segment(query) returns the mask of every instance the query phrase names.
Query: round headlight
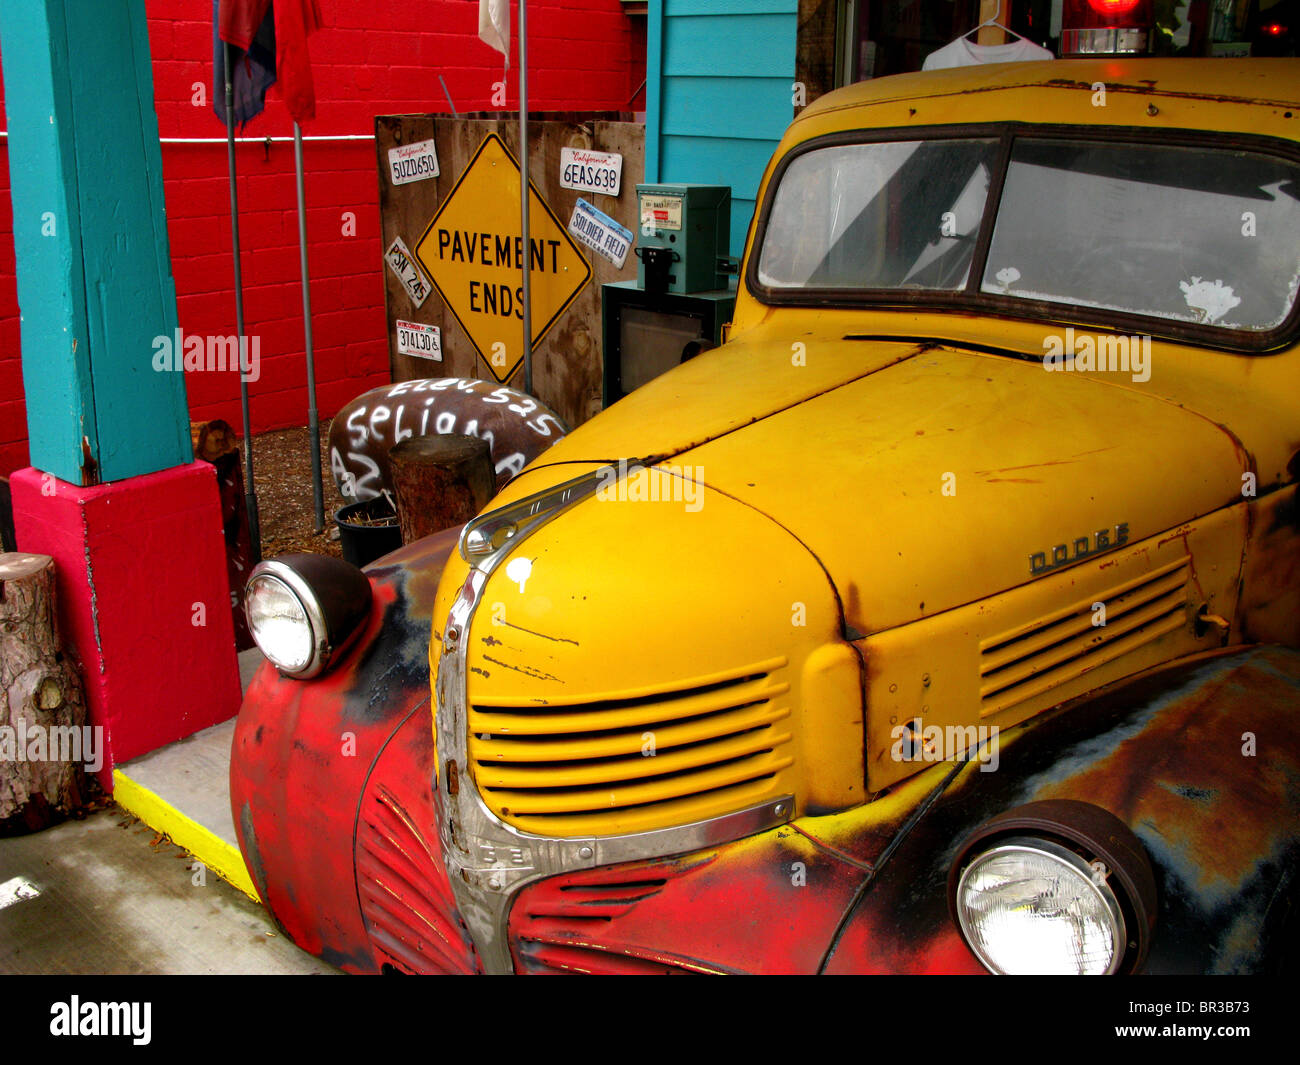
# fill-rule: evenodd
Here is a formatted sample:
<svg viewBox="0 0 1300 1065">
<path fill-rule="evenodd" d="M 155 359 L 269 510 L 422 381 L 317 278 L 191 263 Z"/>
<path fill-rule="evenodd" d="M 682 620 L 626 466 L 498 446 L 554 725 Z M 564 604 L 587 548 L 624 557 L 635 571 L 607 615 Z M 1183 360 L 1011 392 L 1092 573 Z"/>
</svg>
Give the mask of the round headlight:
<svg viewBox="0 0 1300 1065">
<path fill-rule="evenodd" d="M 1069 798 L 1035 801 L 1003 812 L 978 825 L 957 847 L 948 873 L 949 910 L 965 941 L 985 967 L 996 973 L 1019 974 L 1137 972 L 1142 968 L 1152 939 L 1158 910 L 1154 870 L 1141 842 L 1119 818 L 1094 804 Z"/>
<path fill-rule="evenodd" d="M 327 556 L 296 554 L 258 563 L 246 585 L 244 601 L 249 628 L 259 648 L 281 673 L 300 679 L 312 678 L 325 670 L 362 630 L 371 608 L 371 586 L 365 574 L 344 561 Z"/>
<path fill-rule="evenodd" d="M 264 654 L 281 671 L 296 675 L 309 665 L 316 640 L 306 609 L 288 585 L 280 578 L 267 573 L 253 575 L 247 585 L 245 602 L 246 614 L 251 634 Z"/>
<path fill-rule="evenodd" d="M 1104 975 L 1117 971 L 1126 943 L 1125 925 L 1117 899 L 1105 881 L 1082 857 L 1051 841 L 1040 839 L 1011 839 L 981 854 L 963 871 L 957 888 L 956 910 L 964 937 L 984 965 L 996 973 L 1031 975 L 1064 974 Z"/>
</svg>

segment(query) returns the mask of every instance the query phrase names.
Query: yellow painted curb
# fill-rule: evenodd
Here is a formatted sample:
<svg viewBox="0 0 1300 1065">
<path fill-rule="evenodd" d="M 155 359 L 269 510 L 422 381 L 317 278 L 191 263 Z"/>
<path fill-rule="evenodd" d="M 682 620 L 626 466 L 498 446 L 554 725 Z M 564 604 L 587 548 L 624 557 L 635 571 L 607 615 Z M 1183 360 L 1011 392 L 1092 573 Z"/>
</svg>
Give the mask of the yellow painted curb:
<svg viewBox="0 0 1300 1065">
<path fill-rule="evenodd" d="M 148 789 L 132 780 L 119 769 L 113 769 L 114 801 L 154 829 L 167 835 L 177 845 L 255 901 L 260 900 L 239 850 L 204 826 L 193 820 Z"/>
</svg>

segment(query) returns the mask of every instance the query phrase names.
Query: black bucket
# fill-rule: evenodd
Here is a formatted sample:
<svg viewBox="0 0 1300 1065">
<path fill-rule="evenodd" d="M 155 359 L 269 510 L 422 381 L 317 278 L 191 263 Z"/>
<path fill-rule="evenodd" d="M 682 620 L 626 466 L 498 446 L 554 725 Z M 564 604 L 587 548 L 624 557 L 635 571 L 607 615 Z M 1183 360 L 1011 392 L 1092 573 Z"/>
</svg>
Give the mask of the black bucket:
<svg viewBox="0 0 1300 1065">
<path fill-rule="evenodd" d="M 396 514 L 386 500 L 381 498 L 347 504 L 336 512 L 335 519 L 340 535 L 340 545 L 344 559 L 355 566 L 361 567 L 384 555 L 396 550 L 402 546 L 401 534 Z"/>
</svg>

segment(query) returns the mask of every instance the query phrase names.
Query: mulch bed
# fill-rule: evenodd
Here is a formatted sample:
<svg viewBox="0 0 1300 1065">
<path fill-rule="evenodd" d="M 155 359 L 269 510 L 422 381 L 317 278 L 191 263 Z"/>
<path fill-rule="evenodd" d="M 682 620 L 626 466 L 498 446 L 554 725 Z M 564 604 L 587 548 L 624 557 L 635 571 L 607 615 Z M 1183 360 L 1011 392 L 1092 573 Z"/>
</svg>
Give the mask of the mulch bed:
<svg viewBox="0 0 1300 1065">
<path fill-rule="evenodd" d="M 272 431 L 254 435 L 252 452 L 255 488 L 261 527 L 262 557 L 269 558 L 290 552 L 312 552 L 342 557 L 333 515 L 344 503 L 331 475 L 328 457 L 328 422 L 321 424 L 321 461 L 325 530 L 319 533 L 314 531 L 315 523 L 309 430 L 305 427 Z"/>
</svg>

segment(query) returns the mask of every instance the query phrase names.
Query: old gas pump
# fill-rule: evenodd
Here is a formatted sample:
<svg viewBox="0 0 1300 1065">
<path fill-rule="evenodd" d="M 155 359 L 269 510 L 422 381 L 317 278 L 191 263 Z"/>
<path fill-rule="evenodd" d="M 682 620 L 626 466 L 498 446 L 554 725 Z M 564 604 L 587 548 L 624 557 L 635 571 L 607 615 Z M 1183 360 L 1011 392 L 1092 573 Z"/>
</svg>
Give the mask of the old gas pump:
<svg viewBox="0 0 1300 1065">
<path fill-rule="evenodd" d="M 721 342 L 722 327 L 731 319 L 735 304 L 736 262 L 729 257 L 731 195 L 729 186 L 689 184 L 637 184 L 640 230 L 635 251 L 639 261 L 637 281 L 602 285 L 604 383 L 603 398 L 605 407 L 659 375 Z"/>
</svg>

